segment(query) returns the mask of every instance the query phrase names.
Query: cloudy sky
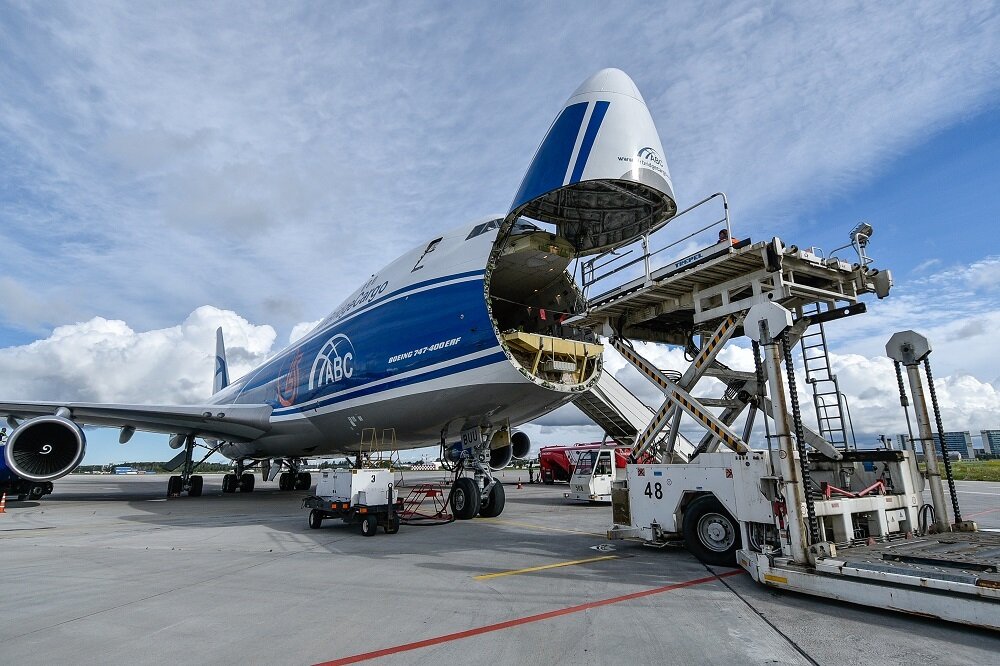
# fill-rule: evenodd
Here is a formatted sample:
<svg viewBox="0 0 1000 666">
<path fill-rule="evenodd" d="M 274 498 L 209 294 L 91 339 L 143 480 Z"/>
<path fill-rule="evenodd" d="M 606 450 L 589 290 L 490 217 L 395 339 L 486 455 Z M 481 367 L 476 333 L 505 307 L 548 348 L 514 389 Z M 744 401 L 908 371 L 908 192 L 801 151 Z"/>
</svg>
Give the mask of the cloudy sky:
<svg viewBox="0 0 1000 666">
<path fill-rule="evenodd" d="M 0 11 L 0 398 L 195 403 L 209 394 L 214 328 L 226 330 L 234 376 L 246 370 L 328 312 L 382 265 L 439 231 L 507 208 L 531 155 L 565 98 L 592 72 L 610 65 L 628 71 L 644 94 L 661 136 L 681 207 L 720 189 L 730 196 L 736 234 L 833 249 L 862 218 L 875 227 L 870 253 L 896 276 L 896 289 L 865 318 L 834 323 L 835 364 L 849 397 L 858 437 L 903 430 L 891 367 L 881 354 L 891 332 L 912 327 L 931 337 L 946 429 L 1000 428 L 1000 357 L 993 344 L 1000 317 L 1000 160 L 1000 19 L 995 2 L 940 3 L 669 3 L 386 3 L 6 3 Z M 140 438 L 121 448 L 114 434 L 92 434 L 87 462 L 170 457 L 163 438 Z M 542 444 L 600 439 L 571 408 L 528 428 Z M 681 366 L 679 351 L 649 350 L 664 365 Z M 732 348 L 730 363 L 749 363 L 745 350 Z M 611 370 L 633 383 L 620 360 L 610 359 Z"/>
</svg>

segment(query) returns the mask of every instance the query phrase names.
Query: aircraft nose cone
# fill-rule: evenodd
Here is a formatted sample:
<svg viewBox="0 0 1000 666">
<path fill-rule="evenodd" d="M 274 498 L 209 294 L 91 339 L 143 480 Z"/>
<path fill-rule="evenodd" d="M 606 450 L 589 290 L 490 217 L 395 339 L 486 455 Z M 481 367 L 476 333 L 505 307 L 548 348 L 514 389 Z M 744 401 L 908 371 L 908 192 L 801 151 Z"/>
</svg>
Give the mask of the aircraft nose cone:
<svg viewBox="0 0 1000 666">
<path fill-rule="evenodd" d="M 607 68 L 597 72 L 581 84 L 573 94 L 573 97 L 584 94 L 598 92 L 623 94 L 634 98 L 644 103 L 643 98 L 634 82 L 626 73 L 619 69 L 613 68 Z"/>
</svg>

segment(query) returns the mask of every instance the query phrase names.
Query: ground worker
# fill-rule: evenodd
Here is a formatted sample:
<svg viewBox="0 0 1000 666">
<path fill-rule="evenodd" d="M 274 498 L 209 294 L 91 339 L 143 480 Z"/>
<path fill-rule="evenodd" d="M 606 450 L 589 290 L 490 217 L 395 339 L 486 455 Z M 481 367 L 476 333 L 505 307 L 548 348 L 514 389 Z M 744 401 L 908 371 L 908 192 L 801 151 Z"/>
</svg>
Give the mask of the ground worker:
<svg viewBox="0 0 1000 666">
<path fill-rule="evenodd" d="M 723 229 L 719 231 L 718 242 L 723 243 L 729 240 L 733 246 L 739 242 L 736 238 L 730 239 L 728 229 Z"/>
</svg>

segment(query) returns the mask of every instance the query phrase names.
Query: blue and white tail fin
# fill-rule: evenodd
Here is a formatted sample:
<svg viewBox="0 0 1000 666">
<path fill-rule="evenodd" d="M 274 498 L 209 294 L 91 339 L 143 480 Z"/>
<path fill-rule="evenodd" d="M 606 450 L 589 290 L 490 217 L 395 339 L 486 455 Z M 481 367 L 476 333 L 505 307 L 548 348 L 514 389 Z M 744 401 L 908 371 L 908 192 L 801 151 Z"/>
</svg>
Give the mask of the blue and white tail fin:
<svg viewBox="0 0 1000 666">
<path fill-rule="evenodd" d="M 508 223 L 521 216 L 555 224 L 560 235 L 571 242 L 579 254 L 596 253 L 635 238 L 672 217 L 677 211 L 671 179 L 659 137 L 643 98 L 628 75 L 617 69 L 604 69 L 587 79 L 569 98 L 539 147 L 527 171 L 507 216 Z"/>
<path fill-rule="evenodd" d="M 213 394 L 217 393 L 229 384 L 228 366 L 227 362 L 222 328 L 218 327 L 216 334 L 215 370 L 213 384 Z"/>
</svg>

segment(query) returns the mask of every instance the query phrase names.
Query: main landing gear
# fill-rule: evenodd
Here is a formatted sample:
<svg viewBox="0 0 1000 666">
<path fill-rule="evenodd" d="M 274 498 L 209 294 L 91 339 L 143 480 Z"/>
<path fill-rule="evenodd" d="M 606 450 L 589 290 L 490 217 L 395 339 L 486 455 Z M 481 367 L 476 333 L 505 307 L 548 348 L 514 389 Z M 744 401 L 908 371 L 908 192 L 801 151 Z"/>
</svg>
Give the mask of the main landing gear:
<svg viewBox="0 0 1000 666">
<path fill-rule="evenodd" d="M 225 494 L 238 492 L 245 493 L 253 492 L 255 487 L 255 476 L 251 470 L 255 468 L 260 468 L 263 481 L 271 481 L 277 478 L 279 491 L 295 491 L 308 490 L 311 486 L 311 475 L 307 472 L 301 472 L 302 461 L 297 459 L 276 459 L 272 461 L 247 461 L 239 460 L 235 462 L 235 469 L 233 473 L 226 474 L 223 479 L 222 489 Z M 283 467 L 289 471 L 278 472 Z"/>
<path fill-rule="evenodd" d="M 235 464 L 235 473 L 226 474 L 223 478 L 222 490 L 224 494 L 234 493 L 238 490 L 242 493 L 248 493 L 253 492 L 255 483 L 255 478 L 252 472 L 246 471 L 248 469 L 242 460 L 238 460 Z"/>
<path fill-rule="evenodd" d="M 279 490 L 286 491 L 294 491 L 308 490 L 311 485 L 311 475 L 307 472 L 300 472 L 294 471 L 292 472 L 284 472 L 279 475 Z"/>
<path fill-rule="evenodd" d="M 185 439 L 184 450 L 167 465 L 168 469 L 176 469 L 177 465 L 170 465 L 180 460 L 181 474 L 171 476 L 167 483 L 167 497 L 178 497 L 185 492 L 191 497 L 198 497 L 202 495 L 203 487 L 203 477 L 192 472 L 219 447 L 211 448 L 201 460 L 195 463 L 193 459 L 193 452 L 196 445 L 196 438 L 191 434 Z"/>
<path fill-rule="evenodd" d="M 298 491 L 307 490 L 312 486 L 311 475 L 307 472 L 300 471 L 305 461 L 298 459 L 289 459 L 277 459 L 265 464 L 264 478 L 270 481 L 277 476 L 279 491 Z M 285 468 L 279 475 L 278 471 L 283 468 Z"/>
<path fill-rule="evenodd" d="M 17 493 L 16 497 L 18 501 L 24 501 L 28 500 L 33 501 L 38 500 L 45 495 L 53 493 L 53 486 L 52 482 L 30 482 L 22 481 L 19 485 L 15 485 Z"/>
</svg>

